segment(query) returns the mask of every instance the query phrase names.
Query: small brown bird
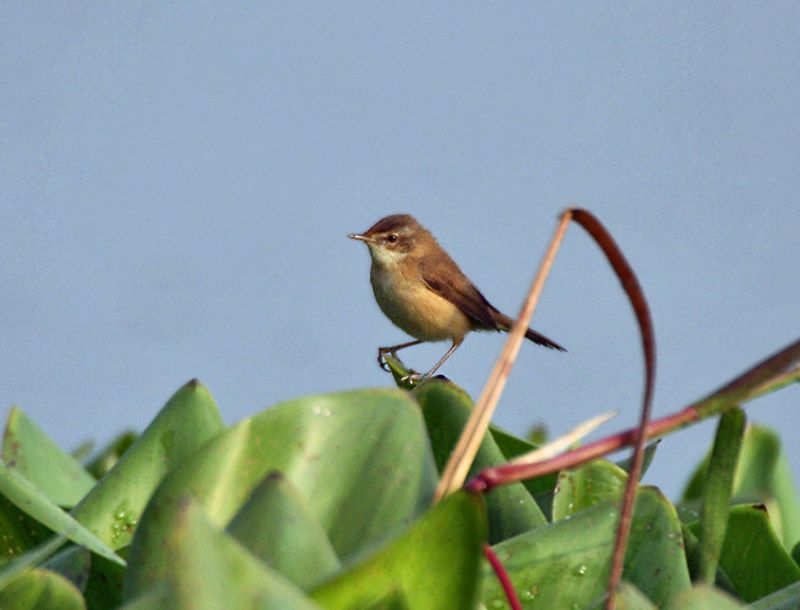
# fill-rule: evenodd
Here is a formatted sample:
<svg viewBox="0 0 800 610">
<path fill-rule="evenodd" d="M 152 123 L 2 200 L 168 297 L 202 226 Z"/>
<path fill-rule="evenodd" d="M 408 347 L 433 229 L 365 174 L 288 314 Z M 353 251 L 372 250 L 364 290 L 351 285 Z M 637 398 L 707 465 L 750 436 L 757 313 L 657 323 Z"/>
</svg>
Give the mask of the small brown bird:
<svg viewBox="0 0 800 610">
<path fill-rule="evenodd" d="M 383 218 L 362 234 L 352 234 L 347 237 L 362 241 L 368 246 L 372 261 L 370 278 L 375 298 L 381 310 L 395 325 L 413 337 L 414 341 L 378 349 L 378 362 L 383 367 L 385 354 L 393 355 L 401 349 L 425 342 L 450 340 L 453 344 L 431 370 L 420 376 L 415 376 L 415 380 L 431 377 L 460 345 L 468 332 L 476 330 L 509 331 L 514 321 L 491 305 L 428 231 L 411 216 L 406 214 L 395 214 Z M 563 347 L 532 329 L 527 329 L 526 338 L 542 346 L 564 351 Z"/>
</svg>

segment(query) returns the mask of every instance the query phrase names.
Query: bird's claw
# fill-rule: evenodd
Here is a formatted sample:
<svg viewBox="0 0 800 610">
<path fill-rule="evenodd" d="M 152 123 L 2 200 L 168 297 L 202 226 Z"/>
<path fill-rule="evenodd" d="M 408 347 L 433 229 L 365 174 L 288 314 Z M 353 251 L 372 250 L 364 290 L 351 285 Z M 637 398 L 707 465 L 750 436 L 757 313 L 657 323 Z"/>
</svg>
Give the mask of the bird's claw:
<svg viewBox="0 0 800 610">
<path fill-rule="evenodd" d="M 414 385 L 424 380 L 428 376 L 417 373 L 411 373 L 400 378 L 400 382 L 411 384 L 409 385 Z"/>
<path fill-rule="evenodd" d="M 380 349 L 379 348 L 378 355 L 378 363 L 381 369 L 387 372 L 391 372 L 391 368 L 388 364 L 385 359 L 385 355 L 388 354 L 394 357 L 396 357 L 394 353 L 390 352 L 386 352 Z"/>
</svg>

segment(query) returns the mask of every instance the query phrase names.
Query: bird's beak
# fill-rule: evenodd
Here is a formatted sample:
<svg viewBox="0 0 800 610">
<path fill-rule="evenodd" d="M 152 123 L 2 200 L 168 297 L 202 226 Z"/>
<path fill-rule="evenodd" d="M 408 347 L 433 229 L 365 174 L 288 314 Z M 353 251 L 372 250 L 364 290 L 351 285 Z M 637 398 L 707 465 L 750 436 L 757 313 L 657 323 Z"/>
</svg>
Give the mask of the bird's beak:
<svg viewBox="0 0 800 610">
<path fill-rule="evenodd" d="M 349 234 L 347 237 L 351 239 L 367 242 L 372 241 L 370 240 L 372 239 L 365 235 L 359 234 Z"/>
</svg>

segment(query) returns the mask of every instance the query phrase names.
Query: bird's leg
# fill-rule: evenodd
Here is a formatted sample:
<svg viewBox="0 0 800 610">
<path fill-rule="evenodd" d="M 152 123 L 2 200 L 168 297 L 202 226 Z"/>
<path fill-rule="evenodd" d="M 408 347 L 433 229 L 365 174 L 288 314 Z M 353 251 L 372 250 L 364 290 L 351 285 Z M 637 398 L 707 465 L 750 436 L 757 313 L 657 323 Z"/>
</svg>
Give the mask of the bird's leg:
<svg viewBox="0 0 800 610">
<path fill-rule="evenodd" d="M 408 376 L 403 379 L 413 382 L 415 382 L 430 378 L 444 363 L 455 351 L 461 344 L 463 340 L 463 337 L 459 338 L 454 338 L 451 346 L 440 360 L 429 371 L 422 375 L 414 374 Z"/>
<path fill-rule="evenodd" d="M 384 359 L 385 354 L 396 356 L 396 351 L 425 342 L 422 340 L 414 340 L 414 341 L 387 347 L 379 347 L 378 352 L 378 363 L 381 368 L 386 371 L 390 371 Z"/>
</svg>

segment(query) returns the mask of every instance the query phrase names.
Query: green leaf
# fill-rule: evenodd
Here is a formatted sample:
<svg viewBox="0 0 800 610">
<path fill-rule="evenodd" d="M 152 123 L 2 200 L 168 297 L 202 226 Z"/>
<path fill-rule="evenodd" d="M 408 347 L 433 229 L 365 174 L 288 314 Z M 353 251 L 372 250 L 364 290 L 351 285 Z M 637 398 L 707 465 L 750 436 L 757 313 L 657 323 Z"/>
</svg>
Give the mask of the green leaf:
<svg viewBox="0 0 800 610">
<path fill-rule="evenodd" d="M 35 569 L 29 571 L 15 580 L 0 592 L 0 607 L 4 610 L 86 610 L 80 591 L 68 580 L 59 574 L 44 569 Z"/>
<path fill-rule="evenodd" d="M 197 502 L 187 499 L 178 503 L 175 528 L 164 542 L 171 559 L 166 575 L 170 590 L 172 603 L 168 606 L 175 610 L 211 610 L 247 608 L 298 610 L 319 610 L 318 606 L 310 600 L 297 588 L 267 568 L 231 537 L 212 525 Z"/>
<path fill-rule="evenodd" d="M 413 392 L 421 406 L 437 465 L 441 473 L 466 423 L 472 411 L 473 405 L 468 395 L 454 384 L 437 380 L 421 383 Z M 489 541 L 495 543 L 547 523 L 546 519 L 531 495 L 521 483 L 514 483 L 496 488 L 486 497 L 489 519 Z M 506 463 L 506 459 L 491 435 L 487 434 L 483 440 L 467 478 L 488 467 Z"/>
<path fill-rule="evenodd" d="M 95 484 L 94 478 L 70 455 L 64 451 L 41 430 L 21 409 L 14 407 L 9 414 L 3 440 L 2 458 L 8 466 L 14 468 L 38 488 L 54 503 L 60 506 L 70 508 L 80 501 Z"/>
<path fill-rule="evenodd" d="M 15 470 L 0 461 L 0 493 L 7 498 L 23 511 L 58 534 L 62 534 L 71 540 L 88 548 L 94 552 L 115 561 L 124 563 L 103 541 L 99 539 L 71 516 L 53 503 L 30 482 Z"/>
<path fill-rule="evenodd" d="M 734 479 L 732 504 L 759 503 L 767 505 L 770 515 L 774 515 L 773 526 L 787 550 L 791 550 L 794 545 L 800 538 L 800 503 L 785 453 L 782 449 L 778 435 L 770 429 L 759 425 L 753 425 L 748 427 L 745 433 Z M 686 506 L 681 509 L 691 514 L 702 498 L 710 456 L 706 456 L 691 478 L 683 495 L 682 501 Z"/>
<path fill-rule="evenodd" d="M 228 526 L 227 531 L 251 552 L 283 576 L 305 590 L 334 574 L 340 566 L 338 558 L 321 524 L 315 519 L 299 491 L 280 473 L 272 472 L 256 489 Z"/>
<path fill-rule="evenodd" d="M 742 610 L 746 607 L 741 605 L 733 598 L 721 591 L 707 585 L 699 585 L 695 587 L 685 590 L 675 598 L 669 606 L 667 606 L 668 610 Z"/>
<path fill-rule="evenodd" d="M 395 390 L 365 390 L 305 398 L 278 405 L 236 425 L 206 444 L 163 482 L 144 515 L 131 548 L 132 568 L 126 573 L 126 591 L 133 595 L 148 589 L 160 579 L 171 560 L 162 547 L 175 519 L 168 511 L 175 498 L 191 495 L 199 500 L 210 520 L 221 528 L 228 524 L 266 474 L 276 470 L 282 472 L 308 501 L 313 517 L 322 524 L 338 556 L 345 558 L 406 525 L 429 506 L 435 486 L 435 470 L 419 408 L 406 392 Z"/>
<path fill-rule="evenodd" d="M 129 430 L 120 434 L 106 446 L 97 453 L 86 466 L 87 471 L 97 479 L 102 478 L 106 473 L 112 469 L 126 451 L 133 445 L 137 438 L 137 434 Z"/>
<path fill-rule="evenodd" d="M 624 579 L 639 588 L 657 607 L 665 607 L 678 593 L 691 587 L 691 582 L 684 552 L 684 547 L 680 521 L 674 507 L 664 495 L 655 487 L 644 486 L 639 488 L 623 573 Z"/>
<path fill-rule="evenodd" d="M 510 574 L 516 590 L 525 609 L 579 608 L 600 608 L 605 595 L 618 512 L 606 501 L 578 514 L 571 518 L 534 531 L 497 546 L 497 551 Z M 645 545 L 638 539 L 632 546 L 633 550 L 626 559 L 626 575 L 631 574 L 634 578 L 659 577 L 657 563 L 665 563 L 648 557 L 650 553 L 675 553 L 675 548 L 660 550 L 653 544 Z M 645 595 L 629 583 L 624 583 L 617 597 L 617 610 L 635 610 L 656 608 Z M 485 608 L 506 607 L 502 591 L 490 571 L 486 570 L 486 589 L 483 596 Z M 649 517 L 658 513 L 663 503 L 654 489 L 637 500 L 637 512 Z M 669 596 L 662 593 L 677 584 L 689 587 L 685 569 L 681 583 L 663 582 L 649 586 L 664 598 Z M 661 539 L 661 532 L 643 523 L 639 530 L 634 529 L 636 539 L 647 535 Z"/>
<path fill-rule="evenodd" d="M 741 598 L 749 603 L 800 580 L 800 569 L 782 546 L 770 524 L 769 516 L 763 506 L 755 506 L 744 505 L 730 508 L 728 527 L 720 559 L 720 566 Z M 696 533 L 700 525 L 696 523 L 689 526 L 692 531 Z"/>
<path fill-rule="evenodd" d="M 76 519 L 83 523 L 105 543 L 116 549 L 127 545 L 144 508 L 156 487 L 164 476 L 207 440 L 221 431 L 223 427 L 218 410 L 208 390 L 194 379 L 176 392 L 149 426 L 113 468 L 72 511 Z"/>
<path fill-rule="evenodd" d="M 627 475 L 624 470 L 612 463 L 605 460 L 595 460 L 576 469 L 559 472 L 557 489 L 553 501 L 553 519 L 556 521 L 568 518 L 597 504 L 608 501 L 619 502 L 626 485 Z"/>
<path fill-rule="evenodd" d="M 406 532 L 386 546 L 314 591 L 312 597 L 326 610 L 360 610 L 367 607 L 394 608 L 408 607 L 417 610 L 438 610 L 444 608 L 470 609 L 474 607 L 477 600 L 482 551 L 486 538 L 485 505 L 480 497 L 460 491 L 445 499 L 425 515 Z"/>
<path fill-rule="evenodd" d="M 746 418 L 744 411 L 737 407 L 721 414 L 710 459 L 698 534 L 699 543 L 697 558 L 697 578 L 709 585 L 714 583 L 720 556 L 726 532 L 733 481 L 745 426 Z"/>
<path fill-rule="evenodd" d="M 12 502 L 0 494 L 0 566 L 6 560 L 11 559 L 35 547 L 53 535 L 52 531 L 21 510 Z"/>
<path fill-rule="evenodd" d="M 525 610 L 551 610 L 565 608 L 592 608 L 603 599 L 607 586 L 611 555 L 619 512 L 612 504 L 606 502 L 583 511 L 570 518 L 531 531 L 501 543 L 493 547 L 508 573 Z M 482 599 L 486 608 L 507 608 L 506 597 L 494 573 L 486 563 L 484 569 Z"/>
<path fill-rule="evenodd" d="M 642 486 L 638 490 L 633 522 L 626 554 L 623 575 L 624 579 L 639 588 L 656 605 L 661 606 L 666 603 L 678 592 L 691 586 L 683 548 L 681 525 L 674 507 L 657 488 Z M 626 473 L 616 465 L 604 460 L 596 460 L 574 470 L 560 473 L 558 489 L 554 499 L 553 515 L 556 520 L 571 518 L 590 508 L 610 501 L 617 507 L 621 501 L 627 478 Z"/>
</svg>

